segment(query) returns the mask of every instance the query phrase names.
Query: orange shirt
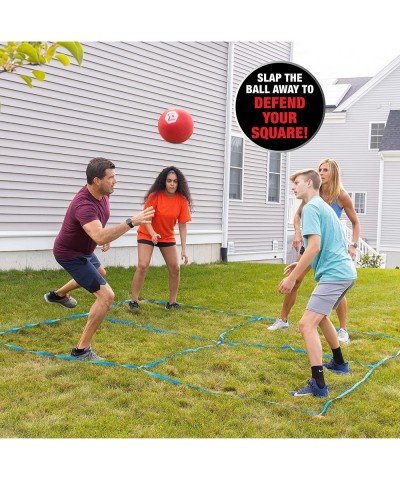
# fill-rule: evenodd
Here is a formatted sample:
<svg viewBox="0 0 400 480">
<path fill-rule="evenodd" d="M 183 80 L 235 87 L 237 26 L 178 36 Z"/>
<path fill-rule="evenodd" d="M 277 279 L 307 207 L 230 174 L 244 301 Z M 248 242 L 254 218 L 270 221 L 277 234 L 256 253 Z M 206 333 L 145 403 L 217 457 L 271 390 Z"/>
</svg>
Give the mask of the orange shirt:
<svg viewBox="0 0 400 480">
<path fill-rule="evenodd" d="M 157 194 L 151 194 L 148 198 L 143 208 L 153 206 L 155 210 L 155 214 L 152 220 L 152 226 L 155 232 L 162 236 L 157 240 L 160 242 L 175 242 L 174 229 L 176 223 L 186 223 L 191 221 L 191 217 L 188 203 L 185 197 L 177 193 L 172 197 L 166 196 L 164 192 L 162 191 Z M 147 231 L 144 225 L 140 225 L 138 229 L 138 240 L 152 240 L 151 236 Z"/>
</svg>

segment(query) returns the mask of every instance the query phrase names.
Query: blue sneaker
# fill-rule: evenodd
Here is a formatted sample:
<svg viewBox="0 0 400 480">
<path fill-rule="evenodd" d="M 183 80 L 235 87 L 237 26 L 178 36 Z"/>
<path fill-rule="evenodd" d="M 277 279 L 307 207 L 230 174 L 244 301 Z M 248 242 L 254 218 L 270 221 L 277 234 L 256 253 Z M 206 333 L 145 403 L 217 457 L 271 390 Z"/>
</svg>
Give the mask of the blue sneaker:
<svg viewBox="0 0 400 480">
<path fill-rule="evenodd" d="M 320 397 L 320 398 L 329 396 L 328 395 L 328 385 L 326 385 L 322 388 L 319 388 L 314 378 L 313 377 L 310 381 L 309 379 L 307 386 L 299 390 L 295 391 L 290 391 L 290 394 L 294 396 L 299 396 L 312 395 L 316 397 Z"/>
<path fill-rule="evenodd" d="M 332 358 L 329 363 L 325 362 L 324 361 L 323 365 L 326 369 L 333 372 L 337 374 L 349 374 L 350 372 L 348 362 L 344 362 L 343 364 L 337 364 Z"/>
</svg>

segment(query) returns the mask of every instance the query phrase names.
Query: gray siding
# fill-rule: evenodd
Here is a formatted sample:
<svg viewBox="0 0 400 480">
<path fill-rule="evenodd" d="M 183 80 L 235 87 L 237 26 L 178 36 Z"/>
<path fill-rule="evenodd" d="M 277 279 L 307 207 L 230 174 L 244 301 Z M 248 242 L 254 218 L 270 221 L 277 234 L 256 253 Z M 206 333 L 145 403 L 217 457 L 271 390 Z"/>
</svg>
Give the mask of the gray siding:
<svg viewBox="0 0 400 480">
<path fill-rule="evenodd" d="M 286 161 L 285 154 L 282 159 L 281 202 L 277 204 L 267 203 L 266 199 L 267 179 L 267 161 L 268 151 L 256 145 L 245 137 L 245 146 L 243 196 L 242 201 L 230 200 L 229 205 L 229 219 L 228 242 L 234 242 L 235 254 L 251 252 L 257 253 L 272 252 L 272 240 L 278 240 L 278 250 L 282 253 L 284 247 L 285 209 Z M 291 53 L 291 42 L 236 42 L 234 46 L 234 62 L 232 124 L 232 135 L 238 134 L 244 136 L 236 120 L 234 105 L 237 91 L 244 79 L 253 71 L 263 65 L 276 61 L 289 61 Z"/>
<path fill-rule="evenodd" d="M 98 156 L 107 157 L 115 162 L 118 183 L 112 196 L 110 226 L 142 209 L 144 195 L 161 169 L 169 165 L 175 165 L 183 170 L 188 179 L 194 202 L 193 220 L 188 227 L 190 246 L 200 263 L 218 259 L 223 225 L 223 213 L 229 42 L 89 42 L 84 44 L 84 62 L 81 68 L 72 63 L 67 69 L 56 64 L 46 67 L 47 79 L 30 89 L 15 76 L 4 75 L 1 82 L 0 165 L 2 172 L 0 179 L 0 268 L 5 264 L 18 268 L 53 268 L 55 263 L 51 253 L 51 248 L 69 203 L 80 187 L 86 183 L 85 170 L 89 159 Z M 236 252 L 243 252 L 259 260 L 258 253 L 272 252 L 272 240 L 278 240 L 278 259 L 283 257 L 285 229 L 286 157 L 282 158 L 281 200 L 280 204 L 268 204 L 266 200 L 267 168 L 267 152 L 246 139 L 245 146 L 243 202 L 229 201 L 228 241 L 234 241 Z M 233 98 L 239 85 L 250 72 L 262 65 L 273 61 L 291 60 L 291 42 L 236 42 L 234 59 Z M 164 109 L 182 106 L 192 114 L 195 125 L 194 133 L 188 142 L 178 145 L 170 144 L 162 140 L 157 131 L 158 118 Z M 131 264 L 135 262 L 132 248 L 134 232 L 115 242 L 118 250 L 109 264 Z M 243 135 L 235 119 L 234 99 L 229 107 L 232 117 L 232 134 Z"/>
<path fill-rule="evenodd" d="M 111 199 L 112 214 L 110 225 L 117 223 L 142 207 L 143 196 L 161 169 L 172 164 L 182 169 L 187 176 L 194 200 L 195 210 L 190 230 L 221 230 L 225 129 L 227 59 L 228 42 L 95 43 L 83 43 L 85 54 L 82 68 L 72 65 L 67 68 L 53 66 L 47 67 L 48 74 L 44 83 L 36 83 L 32 91 L 14 77 L 2 76 L 0 95 L 2 102 L 0 129 L 0 162 L 2 173 L 0 180 L 0 231 L 58 231 L 67 206 L 79 187 L 85 184 L 85 168 L 91 157 L 104 156 L 115 162 L 118 181 L 115 193 Z M 175 106 L 183 107 L 192 114 L 196 129 L 190 141 L 180 145 L 167 144 L 157 133 L 157 122 L 160 114 L 166 109 Z"/>
<path fill-rule="evenodd" d="M 346 122 L 340 124 L 324 123 L 316 137 L 304 147 L 291 153 L 291 170 L 295 171 L 301 168 L 311 167 L 315 168 L 322 159 L 329 157 L 334 158 L 342 168 L 342 180 L 344 187 L 347 191 L 367 192 L 367 212 L 358 216 L 361 226 L 361 236 L 374 246 L 377 238 L 377 227 L 379 192 L 380 156 L 378 150 L 369 150 L 369 136 L 370 122 L 386 122 L 390 109 L 400 109 L 400 66 L 389 75 L 381 81 L 355 103 L 351 105 L 346 113 Z M 391 214 L 396 214 L 394 198 L 396 194 L 395 190 L 385 193 L 393 200 L 386 205 L 390 208 L 385 217 L 384 223 Z M 391 228 L 391 226 L 383 223 L 382 228 Z"/>
<path fill-rule="evenodd" d="M 400 204 L 400 192 L 399 188 L 400 182 L 400 160 L 396 161 L 384 161 L 384 186 L 382 200 L 382 219 L 381 242 L 381 249 L 383 250 L 387 249 L 390 250 L 394 248 L 398 251 L 400 251 L 400 245 L 399 241 L 400 235 L 400 225 L 398 207 Z"/>
</svg>

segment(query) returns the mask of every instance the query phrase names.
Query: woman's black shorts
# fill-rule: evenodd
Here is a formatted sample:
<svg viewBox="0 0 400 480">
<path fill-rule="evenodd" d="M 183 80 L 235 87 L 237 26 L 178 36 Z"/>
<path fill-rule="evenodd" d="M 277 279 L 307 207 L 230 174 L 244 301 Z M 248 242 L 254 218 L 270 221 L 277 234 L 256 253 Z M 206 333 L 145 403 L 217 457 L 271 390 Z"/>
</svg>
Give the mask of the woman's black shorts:
<svg viewBox="0 0 400 480">
<path fill-rule="evenodd" d="M 161 247 L 166 247 L 175 246 L 176 244 L 176 242 L 159 242 L 156 244 L 149 240 L 141 239 L 136 241 L 138 242 L 136 243 L 140 243 L 158 247 L 163 248 Z"/>
</svg>

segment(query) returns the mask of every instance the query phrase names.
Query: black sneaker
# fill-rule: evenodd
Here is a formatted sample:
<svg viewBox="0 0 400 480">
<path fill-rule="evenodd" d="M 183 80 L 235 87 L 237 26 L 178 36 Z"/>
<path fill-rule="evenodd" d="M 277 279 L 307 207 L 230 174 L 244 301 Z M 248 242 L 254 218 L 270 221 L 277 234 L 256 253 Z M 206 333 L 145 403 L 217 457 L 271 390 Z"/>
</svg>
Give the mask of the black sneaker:
<svg viewBox="0 0 400 480">
<path fill-rule="evenodd" d="M 69 295 L 65 295 L 64 297 L 61 297 L 54 292 L 55 291 L 51 291 L 47 293 L 44 296 L 45 301 L 51 304 L 58 304 L 66 308 L 75 308 L 77 305 L 77 301 Z"/>
<path fill-rule="evenodd" d="M 131 310 L 133 312 L 139 312 L 140 307 L 137 301 L 130 301 L 128 305 L 130 311 Z"/>
<path fill-rule="evenodd" d="M 181 307 L 178 303 L 174 302 L 170 304 L 169 302 L 168 302 L 165 307 L 165 309 L 169 310 L 173 309 L 180 310 L 181 308 Z"/>
<path fill-rule="evenodd" d="M 77 349 L 75 348 L 72 349 L 70 355 L 80 360 L 86 361 L 99 360 L 105 360 L 94 352 L 91 348 L 91 346 L 90 346 L 85 349 L 83 353 L 77 353 Z"/>
</svg>

